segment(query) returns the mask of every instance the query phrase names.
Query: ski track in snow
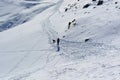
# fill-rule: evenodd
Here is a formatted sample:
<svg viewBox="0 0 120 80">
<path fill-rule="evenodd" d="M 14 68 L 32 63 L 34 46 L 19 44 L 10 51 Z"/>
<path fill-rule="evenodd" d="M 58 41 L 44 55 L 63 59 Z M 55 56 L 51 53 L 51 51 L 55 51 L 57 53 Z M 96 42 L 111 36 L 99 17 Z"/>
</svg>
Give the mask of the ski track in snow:
<svg viewBox="0 0 120 80">
<path fill-rule="evenodd" d="M 87 43 L 83 42 L 75 42 L 62 39 L 60 41 L 60 53 L 62 54 L 55 55 L 49 54 L 50 50 L 52 52 L 54 52 L 56 49 L 56 44 L 52 44 L 52 39 L 57 39 L 58 35 L 58 33 L 54 30 L 51 28 L 50 27 L 51 26 L 53 25 L 50 22 L 49 17 L 47 21 L 46 19 L 46 21 L 43 25 L 43 29 L 46 34 L 47 34 L 49 38 L 49 42 L 55 50 L 51 49 L 51 50 L 48 49 L 48 51 L 43 49 L 43 50 L 27 50 L 11 51 L 0 51 L 1 52 L 9 53 L 14 52 L 14 53 L 17 52 L 24 52 L 26 53 L 20 60 L 7 74 L 11 73 L 13 71 L 17 68 L 18 68 L 19 64 L 23 62 L 26 57 L 28 57 L 31 52 L 37 52 L 42 51 L 47 53 L 46 57 L 45 55 L 46 61 L 46 62 L 44 66 L 40 68 L 38 68 L 30 72 L 24 73 L 25 74 L 20 74 L 16 76 L 11 77 L 7 80 L 25 80 L 31 75 L 41 70 L 42 68 L 43 70 L 50 61 L 51 63 L 50 59 L 51 57 L 53 58 L 52 61 L 55 59 L 55 56 L 60 56 L 64 57 L 62 56 L 72 59 L 82 59 L 88 56 L 93 55 L 101 55 L 101 56 L 105 55 L 105 52 L 116 51 L 118 54 L 120 50 L 120 48 L 117 47 L 113 45 L 109 45 L 102 43 L 91 43 L 85 42 Z M 58 71 L 56 70 L 51 73 L 53 73 L 51 77 L 55 79 L 53 80 L 57 80 L 60 78 L 58 77 L 67 73 L 73 73 L 77 76 L 78 76 L 82 75 L 85 70 L 84 68 L 83 71 L 80 71 L 74 68 L 65 67 L 68 66 L 73 64 L 71 64 L 67 64 L 69 65 L 64 65 L 64 68 L 63 69 L 59 71 L 58 69 Z M 107 67 L 103 65 L 102 65 L 107 72 L 107 69 L 116 67 L 120 67 L 119 63 L 118 65 L 110 66 Z M 38 55 L 37 59 L 32 62 L 31 65 L 35 64 L 44 54 L 39 56 Z M 85 72 L 87 72 L 89 72 L 84 74 L 86 74 L 90 73 L 94 70 L 90 68 L 90 69 L 91 70 Z M 32 49 L 36 46 L 38 42 L 36 42 L 32 47 L 31 49 Z M 72 63 L 75 64 L 79 65 L 80 64 L 74 63 Z M 57 65 L 57 61 L 54 65 L 54 67 L 56 63 Z M 89 74 L 88 76 L 90 76 Z M 103 77 L 102 75 L 101 77 Z M 48 26 L 49 24 L 49 27 Z"/>
<path fill-rule="evenodd" d="M 77 59 L 82 58 L 86 57 L 84 56 L 95 55 L 102 55 L 103 52 L 103 55 L 105 51 L 118 51 L 119 53 L 120 49 L 120 48 L 115 46 L 116 45 L 110 45 L 103 43 L 97 43 L 83 42 L 79 42 L 69 41 L 62 39 L 60 39 L 60 52 L 63 52 L 61 53 L 65 55 L 66 56 L 70 56 L 68 57 L 72 56 Z M 48 24 L 44 24 L 44 27 L 43 27 L 46 33 L 47 33 L 49 37 L 49 41 L 56 51 L 56 44 L 54 44 L 52 43 L 52 39 L 56 40 L 58 37 L 58 33 L 54 30 L 50 28 L 52 25 L 53 24 L 51 24 L 49 19 L 47 19 L 46 22 Z M 49 26 L 49 27 L 46 26 L 50 25 Z M 78 53 L 80 52 L 81 54 Z"/>
<path fill-rule="evenodd" d="M 6 75 L 0 78 L 3 78 L 10 74 L 11 73 L 16 69 L 17 69 L 22 62 L 32 53 L 30 52 L 42 52 L 40 51 L 45 52 L 49 54 L 46 55 L 46 62 L 44 66 L 40 68 L 38 68 L 30 72 L 27 72 L 23 74 L 19 74 L 16 76 L 14 76 L 7 79 L 10 80 L 20 80 L 25 79 L 34 73 L 35 73 L 44 68 L 45 68 L 46 64 L 48 64 L 50 62 L 50 58 L 48 57 L 52 57 L 53 59 L 51 60 L 54 60 L 53 56 L 54 58 L 56 55 L 54 56 L 55 55 L 51 56 L 49 53 L 54 51 L 53 50 L 52 48 L 51 50 L 49 49 L 35 50 L 33 50 L 35 46 L 36 46 L 39 41 L 39 38 L 36 43 L 32 46 L 30 50 L 17 50 L 13 51 L 15 50 L 11 51 L 0 51 L 0 52 L 9 53 L 13 53 L 18 52 L 25 53 L 23 56 L 16 64 L 12 69 L 11 68 L 7 74 L 6 72 Z M 30 64 L 32 65 L 36 63 L 41 57 L 42 56 L 43 58 L 44 55 L 45 54 L 38 56 L 38 58 L 32 63 Z M 47 9 L 53 6 L 54 5 L 51 5 L 46 7 Z M 54 31 L 50 29 L 50 28 L 47 30 L 52 31 Z M 36 10 L 38 14 L 39 10 Z M 52 32 L 47 33 L 49 34 Z M 42 10 L 46 10 L 44 9 L 42 9 Z M 49 38 L 51 37 L 50 35 Z M 40 10 L 40 12 L 41 10 L 40 8 Z M 47 31 L 46 29 L 45 31 Z"/>
</svg>

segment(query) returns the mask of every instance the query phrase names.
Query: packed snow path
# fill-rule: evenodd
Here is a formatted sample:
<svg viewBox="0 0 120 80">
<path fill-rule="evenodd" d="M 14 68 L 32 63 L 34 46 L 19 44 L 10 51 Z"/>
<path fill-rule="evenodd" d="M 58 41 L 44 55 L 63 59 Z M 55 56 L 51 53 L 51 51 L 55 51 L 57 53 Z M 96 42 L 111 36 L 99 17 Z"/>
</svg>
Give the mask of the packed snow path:
<svg viewBox="0 0 120 80">
<path fill-rule="evenodd" d="M 69 57 L 72 56 L 70 57 L 77 58 L 78 59 L 86 57 L 84 56 L 97 55 L 104 55 L 106 51 L 107 52 L 111 51 L 115 51 L 119 52 L 120 50 L 120 48 L 118 48 L 113 45 L 107 45 L 103 43 L 89 43 L 85 42 L 87 43 L 83 42 L 75 42 L 63 40 L 61 40 L 60 44 L 61 52 L 65 55 Z"/>
<path fill-rule="evenodd" d="M 44 31 L 43 30 L 44 35 L 42 35 L 42 37 L 47 36 L 45 37 L 49 37 L 49 42 L 54 48 L 54 50 L 49 48 L 47 49 L 39 49 L 41 43 L 37 43 L 45 39 L 40 39 L 40 41 L 38 37 L 43 33 L 36 34 L 38 35 L 31 38 L 38 38 L 30 41 L 35 41 L 35 44 L 30 47 L 30 49 L 26 50 L 6 51 L 5 53 L 22 53 L 23 55 L 23 57 L 19 60 L 18 61 L 16 65 L 11 68 L 7 74 L 9 75 L 9 74 L 14 72 L 18 70 L 16 69 L 20 69 L 22 70 L 24 66 L 24 63 L 26 66 L 27 61 L 27 59 L 30 63 L 26 69 L 30 66 L 31 67 L 33 68 L 37 62 L 38 64 L 37 64 L 39 68 L 35 68 L 35 69 L 24 72 L 21 74 L 18 73 L 7 79 L 0 79 L 2 80 L 39 80 L 41 76 L 41 75 L 45 73 L 41 71 L 43 70 L 46 71 L 45 75 L 44 77 L 49 79 L 42 79 L 43 80 L 47 80 L 51 79 L 53 80 L 57 80 L 62 78 L 62 80 L 66 79 L 66 76 L 68 76 L 68 79 L 74 80 L 76 78 L 79 80 L 79 79 L 83 79 L 87 80 L 91 77 L 92 75 L 92 80 L 98 80 L 98 76 L 99 77 L 105 78 L 109 74 L 113 76 L 119 76 L 119 74 L 117 71 L 119 71 L 119 68 L 116 69 L 118 70 L 114 70 L 117 72 L 112 73 L 113 69 L 120 66 L 119 62 L 116 64 L 115 62 L 119 61 L 119 56 L 120 55 L 104 56 L 104 58 L 103 55 L 107 54 L 106 53 L 110 55 L 110 53 L 111 51 L 113 55 L 115 51 L 115 54 L 119 53 L 120 49 L 112 45 L 107 45 L 103 43 L 94 43 L 76 42 L 70 41 L 66 39 L 67 40 L 61 39 L 60 42 L 60 55 L 55 52 L 56 50 L 56 44 L 54 44 L 52 43 L 52 39 L 55 39 L 59 37 L 59 35 L 55 30 L 51 28 L 52 24 L 51 25 L 50 21 L 45 21 L 46 25 L 45 23 L 43 26 Z M 80 59 L 85 60 L 82 58 L 85 58 L 90 55 L 100 55 L 102 56 L 101 58 L 100 56 L 98 61 L 90 59 L 90 57 L 87 62 L 81 61 L 81 63 L 78 59 Z M 64 61 L 62 61 L 63 67 L 60 63 L 61 58 L 57 58 L 62 56 L 62 60 L 71 59 L 77 59 L 78 62 L 76 63 L 75 64 L 74 60 L 72 64 L 66 63 L 70 61 L 67 61 L 64 65 Z M 113 63 L 110 63 L 109 59 L 113 59 Z M 49 78 L 47 74 L 48 74 L 52 77 Z M 42 62 L 39 64 L 38 62 L 41 60 Z M 47 34 L 48 35 L 45 35 L 44 30 Z M 36 75 L 40 77 L 39 77 L 36 79 Z M 56 67 L 56 65 L 58 66 L 60 65 L 60 67 Z M 111 68 L 111 71 L 109 71 L 109 68 Z M 103 71 L 107 73 L 103 74 Z M 30 38 L 26 39 L 29 41 Z M 66 58 L 63 59 L 63 56 L 64 57 Z M 48 68 L 47 70 L 44 68 Z M 48 41 L 48 38 L 44 38 L 47 39 Z M 94 73 L 98 73 L 99 74 L 96 74 Z M 104 60 L 106 60 L 107 61 L 103 61 Z M 108 64 L 104 64 L 105 63 L 106 63 Z M 113 79 L 116 80 L 118 79 Z M 4 53 L 4 51 L 2 52 Z M 102 58 L 103 57 L 103 60 L 102 59 Z M 108 59 L 108 63 L 107 62 Z M 101 60 L 101 64 L 100 62 Z M 57 65 L 58 63 L 59 65 Z M 83 63 L 83 67 L 82 65 Z M 105 58 L 106 56 L 106 59 Z M 70 76 L 71 75 L 73 76 Z M 101 76 L 102 75 L 104 76 Z M 31 77 L 32 76 L 34 77 Z M 72 77 L 74 78 L 71 78 Z"/>
<path fill-rule="evenodd" d="M 11 44 L 12 45 L 11 49 L 8 45 L 8 49 L 6 46 L 0 46 L 0 52 L 1 57 L 3 56 L 3 58 L 1 59 L 0 60 L 1 61 L 6 59 L 6 57 L 10 57 L 9 58 L 8 60 L 12 58 L 13 59 L 17 57 L 19 59 L 13 60 L 11 64 L 7 64 L 5 63 L 1 66 L 0 67 L 4 69 L 4 66 L 7 65 L 9 65 L 5 67 L 9 67 L 5 70 L 0 70 L 3 71 L 3 75 L 1 71 L 0 79 L 2 79 L 8 76 L 13 75 L 12 77 L 8 78 L 8 80 L 20 79 L 24 79 L 26 76 L 27 75 L 28 77 L 28 73 L 30 75 L 33 73 L 43 69 L 48 63 L 54 60 L 54 56 L 56 55 L 52 54 L 51 55 L 49 54 L 54 52 L 50 45 L 46 42 L 48 42 L 48 35 L 43 31 L 42 26 L 43 21 L 42 20 L 46 19 L 52 13 L 54 13 L 53 9 L 55 9 L 55 13 L 57 8 L 58 10 L 59 4 L 60 3 L 61 5 L 62 1 L 61 0 L 59 1 L 53 5 L 53 3 L 52 3 L 48 5 L 52 5 L 48 7 L 46 4 L 46 10 L 38 15 L 40 17 L 44 15 L 46 16 L 42 19 L 38 19 L 37 17 L 37 20 L 35 19 L 30 23 L 33 24 L 34 23 L 38 24 L 31 27 L 35 30 L 29 31 L 31 30 L 26 30 L 29 32 L 26 32 L 25 28 L 29 29 L 30 24 L 28 24 L 28 26 L 26 22 L 25 27 L 23 23 L 23 26 L 21 27 L 15 28 L 10 30 L 10 31 L 8 29 L 8 32 L 6 31 L 4 35 L 4 31 L 3 34 L 1 32 L 1 36 L 3 36 L 3 40 L 0 40 L 4 42 L 3 44 L 5 44 L 6 37 L 5 35 L 7 35 L 6 33 L 11 33 L 12 36 L 10 37 L 14 38 L 11 40 L 11 39 L 9 40 L 8 38 L 9 43 L 10 41 L 12 42 L 9 45 Z M 28 71 L 24 72 L 23 73 L 23 74 L 18 74 L 21 73 L 22 73 L 22 72 L 15 73 L 18 71 L 22 70 L 24 71 L 25 68 L 34 68 L 32 67 L 37 67 L 33 70 Z M 12 34 L 12 33 L 17 32 L 18 30 L 18 34 Z M 42 21 L 37 21 L 39 20 L 41 20 Z M 24 35 L 24 36 L 22 35 L 23 33 Z M 26 34 L 27 36 L 27 37 L 25 36 Z M 25 47 L 22 46 L 25 45 Z M 31 34 L 32 31 L 32 36 Z M 40 46 L 43 45 L 45 46 Z M 8 55 L 6 56 L 3 55 Z M 31 22 L 27 22 L 29 23 Z M 17 39 L 16 37 L 17 35 Z M 22 40 L 22 44 L 21 42 Z M 2 43 L 0 44 L 2 45 Z M 15 29 L 15 32 L 14 30 Z M 15 41 L 14 39 L 15 38 Z"/>
<path fill-rule="evenodd" d="M 109 45 L 104 43 L 98 43 L 82 42 L 77 42 L 71 41 L 63 38 L 61 39 L 60 40 L 60 53 L 68 57 L 73 58 L 80 59 L 86 57 L 84 56 L 97 55 L 103 55 L 106 53 L 104 52 L 113 51 L 117 51 L 119 54 L 120 48 L 113 45 Z M 43 26 L 44 30 L 48 35 L 49 37 L 49 41 L 50 43 L 54 48 L 56 52 L 57 47 L 55 42 L 54 44 L 52 41 L 53 39 L 56 40 L 60 37 L 58 32 L 57 32 L 53 29 L 51 28 L 53 27 L 51 23 L 49 17 L 44 24 Z M 66 36 L 65 34 L 64 36 Z"/>
</svg>

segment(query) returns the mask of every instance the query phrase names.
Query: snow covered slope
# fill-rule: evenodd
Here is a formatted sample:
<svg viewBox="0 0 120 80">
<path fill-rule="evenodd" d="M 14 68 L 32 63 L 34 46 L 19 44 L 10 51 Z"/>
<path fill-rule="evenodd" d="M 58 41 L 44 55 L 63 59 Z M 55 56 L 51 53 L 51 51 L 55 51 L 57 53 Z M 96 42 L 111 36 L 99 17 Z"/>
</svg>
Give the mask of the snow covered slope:
<svg viewBox="0 0 120 80">
<path fill-rule="evenodd" d="M 51 51 L 50 46 L 50 44 L 48 44 L 48 38 L 42 28 L 42 24 L 44 20 L 52 14 L 54 10 L 52 9 L 57 8 L 52 6 L 56 5 L 52 3 L 50 4 L 45 4 L 37 6 L 35 6 L 41 10 L 41 11 L 46 9 L 49 9 L 44 12 L 39 14 L 30 21 L 16 27 L 12 29 L 2 32 L 0 35 L 1 38 L 0 43 L 0 61 L 4 61 L 2 62 L 1 63 L 0 70 L 1 74 L 7 73 L 8 74 L 12 73 L 10 72 L 16 70 L 22 71 L 21 70 L 21 69 L 29 67 L 34 65 L 37 59 L 39 60 L 39 57 L 46 53 L 47 55 L 49 50 Z M 27 11 L 29 12 L 23 12 L 26 13 L 31 13 L 31 11 Z M 24 59 L 24 57 L 27 61 L 25 63 Z M 45 65 L 40 63 L 42 67 L 43 65 Z M 21 68 L 17 69 L 16 68 L 20 67 Z M 40 9 L 42 6 L 42 9 L 43 10 Z M 39 62 L 35 64 L 39 64 Z M 33 53 L 31 51 L 35 52 Z M 36 55 L 34 55 L 35 54 L 36 52 Z M 31 61 L 32 59 L 32 63 Z M 42 46 L 43 45 L 45 46 Z M 40 53 L 42 54 L 39 54 Z M 35 57 L 32 57 L 33 56 Z M 27 57 L 29 58 L 26 58 Z M 29 62 L 31 63 L 28 63 Z"/>
<path fill-rule="evenodd" d="M 104 1 L 103 5 L 98 6 L 97 7 L 96 2 L 92 2 L 91 0 L 85 0 L 87 1 L 81 0 L 79 2 L 75 1 L 71 3 L 68 3 L 70 2 L 66 0 L 66 5 L 68 5 L 69 6 L 63 8 L 68 8 L 68 9 L 65 13 L 64 9 L 61 9 L 62 12 L 61 13 L 57 13 L 50 19 L 53 19 L 54 20 L 50 22 L 53 23 L 53 26 L 56 26 L 56 30 L 57 28 L 57 26 L 62 27 L 63 27 L 63 30 L 66 30 L 66 39 L 74 41 L 83 42 L 84 42 L 85 39 L 90 39 L 90 42 L 97 42 L 110 44 L 114 44 L 116 43 L 116 39 L 119 39 L 119 32 L 120 26 L 119 28 L 120 23 L 119 22 L 120 18 L 119 15 L 120 17 L 119 11 L 120 13 L 120 4 L 118 0 L 104 0 Z M 70 29 L 68 30 L 67 31 L 68 25 L 68 23 L 74 21 L 72 20 L 76 19 L 75 24 L 76 25 L 72 24 Z M 83 10 L 83 6 L 88 3 L 92 4 L 87 8 L 84 8 Z M 59 16 L 59 18 L 54 18 L 57 16 Z M 57 24 L 54 24 L 54 23 L 55 20 Z M 60 23 L 62 24 L 59 24 Z"/>
<path fill-rule="evenodd" d="M 0 80 L 120 80 L 120 44 L 119 40 L 120 32 L 119 33 L 120 25 L 120 0 L 103 0 L 103 4 L 98 5 L 98 0 L 94 1 L 90 0 L 51 0 L 21 0 L 21 2 L 14 0 L 9 1 L 16 4 L 14 5 L 18 6 L 22 6 L 16 9 L 17 15 L 21 15 L 19 20 L 15 20 L 14 26 L 15 27 L 4 31 L 0 33 Z M 53 43 L 52 40 L 55 39 L 60 38 L 60 52 L 56 52 L 56 43 Z M 30 3 L 41 3 L 28 8 L 25 8 L 22 4 L 27 2 Z M 1 22 L 3 18 L 5 23 L 10 21 L 8 17 L 1 16 Z M 14 9 L 13 4 L 12 3 L 10 8 Z M 9 11 L 9 13 L 13 15 L 13 12 Z M 89 5 L 85 8 L 82 8 L 86 5 Z M 19 14 L 19 10 L 22 10 Z M 4 2 L 8 5 L 9 3 Z M 4 12 L 7 13 L 6 9 Z M 11 16 L 10 19 L 11 22 Z"/>
<path fill-rule="evenodd" d="M 54 4 L 53 2 L 43 1 L 45 2 L 41 1 L 31 1 L 33 2 L 21 0 L 20 2 L 18 1 L 11 0 L 13 1 L 8 0 L 6 1 L 1 1 L 0 4 L 1 5 L 0 10 L 1 10 L 0 17 L 1 17 L 0 22 L 0 32 L 11 28 L 24 23 L 30 20 L 36 15 L 40 13 L 46 9 Z"/>
</svg>

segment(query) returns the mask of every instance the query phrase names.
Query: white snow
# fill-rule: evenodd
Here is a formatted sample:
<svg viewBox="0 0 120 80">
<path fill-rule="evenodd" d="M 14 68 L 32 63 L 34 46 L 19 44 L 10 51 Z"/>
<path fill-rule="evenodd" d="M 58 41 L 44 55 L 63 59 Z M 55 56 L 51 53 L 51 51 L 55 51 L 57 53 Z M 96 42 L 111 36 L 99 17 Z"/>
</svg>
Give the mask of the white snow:
<svg viewBox="0 0 120 80">
<path fill-rule="evenodd" d="M 90 0 L 78 0 L 80 1 L 74 0 L 37 0 L 32 3 L 41 3 L 39 4 L 27 9 L 19 5 L 21 3 L 28 3 L 24 0 L 19 1 L 15 0 L 7 0 L 1 0 L 0 5 L 1 3 L 0 9 L 2 12 L 0 17 L 0 21 L 5 21 L 10 18 L 10 16 L 20 12 L 23 16 L 22 18 L 30 19 L 24 23 L 14 23 L 16 26 L 13 28 L 0 32 L 0 80 L 120 80 L 120 37 L 119 39 L 120 34 L 119 30 L 120 30 L 120 1 L 118 0 L 104 0 L 103 5 L 97 6 L 97 2 L 93 2 Z M 60 52 L 56 52 L 57 49 L 56 44 L 51 41 L 55 39 L 60 38 Z M 83 6 L 88 3 L 92 4 L 87 8 L 83 9 Z M 68 28 L 68 23 L 73 21 L 75 18 L 75 22 L 71 23 L 69 30 Z M 65 8 L 69 9 L 65 13 Z M 84 40 L 89 39 L 88 42 Z M 33 1 L 27 1 L 31 3 Z M 16 11 L 11 11 L 13 9 Z M 4 15 L 8 13 L 8 15 Z M 14 3 L 16 4 L 9 4 Z M 117 4 L 114 3 L 117 2 Z M 7 6 L 4 5 L 9 5 Z"/>
</svg>

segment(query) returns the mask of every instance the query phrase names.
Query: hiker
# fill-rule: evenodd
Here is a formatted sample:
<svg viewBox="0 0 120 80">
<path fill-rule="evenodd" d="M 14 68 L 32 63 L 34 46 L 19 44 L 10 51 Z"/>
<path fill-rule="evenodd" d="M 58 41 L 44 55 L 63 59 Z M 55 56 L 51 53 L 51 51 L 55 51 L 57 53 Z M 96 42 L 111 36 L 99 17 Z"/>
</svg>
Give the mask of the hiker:
<svg viewBox="0 0 120 80">
<path fill-rule="evenodd" d="M 60 44 L 60 39 L 58 37 L 57 39 L 57 51 L 61 50 L 60 49 L 59 42 Z"/>
</svg>

